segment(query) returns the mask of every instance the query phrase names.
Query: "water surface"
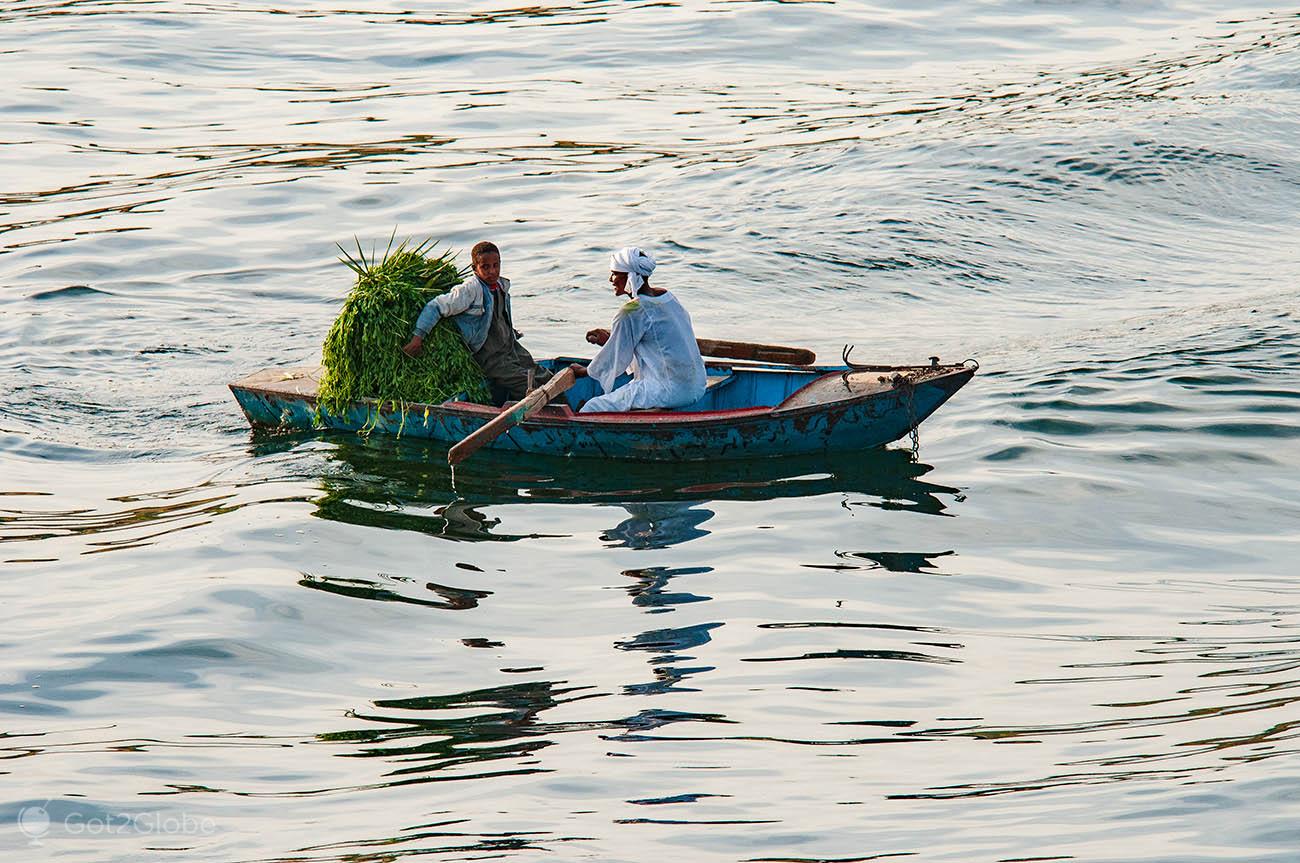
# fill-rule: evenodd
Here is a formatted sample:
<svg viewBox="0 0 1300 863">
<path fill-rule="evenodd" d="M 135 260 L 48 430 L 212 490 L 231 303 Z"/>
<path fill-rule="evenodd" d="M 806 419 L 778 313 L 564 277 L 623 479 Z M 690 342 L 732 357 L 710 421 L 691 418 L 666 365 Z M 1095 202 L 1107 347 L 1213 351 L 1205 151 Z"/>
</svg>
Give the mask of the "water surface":
<svg viewBox="0 0 1300 863">
<path fill-rule="evenodd" d="M 0 847 L 14 860 L 393 861 L 403 859 L 1098 861 L 1294 861 L 1300 847 L 1296 693 L 1300 682 L 1300 421 L 1297 221 L 1300 216 L 1300 16 L 1262 4 L 1054 2 L 589 2 L 530 7 L 95 0 L 9 3 L 0 16 L 0 273 Z M 653 250 L 703 336 L 807 345 L 829 360 L 848 342 L 869 362 L 980 359 L 982 373 L 921 428 L 921 450 L 671 469 L 482 456 L 451 480 L 439 451 L 407 440 L 251 433 L 224 384 L 261 367 L 311 362 L 349 284 L 334 242 L 384 243 L 394 229 L 464 249 L 485 237 L 501 245 L 526 343 L 538 356 L 587 353 L 581 334 L 615 311 L 604 278 L 609 248 L 635 242 Z"/>
</svg>

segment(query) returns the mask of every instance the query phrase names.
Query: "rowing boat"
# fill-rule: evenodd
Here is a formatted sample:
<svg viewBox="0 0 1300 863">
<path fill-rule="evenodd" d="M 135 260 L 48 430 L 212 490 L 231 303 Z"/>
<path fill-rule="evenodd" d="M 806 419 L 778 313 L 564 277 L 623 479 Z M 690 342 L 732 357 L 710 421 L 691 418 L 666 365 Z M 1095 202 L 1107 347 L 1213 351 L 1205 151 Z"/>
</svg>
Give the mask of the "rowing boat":
<svg viewBox="0 0 1300 863">
<path fill-rule="evenodd" d="M 973 361 L 944 365 L 935 358 L 926 366 L 807 366 L 744 362 L 707 362 L 708 385 L 699 401 L 682 409 L 580 414 L 577 408 L 598 392 L 598 383 L 582 377 L 560 400 L 539 410 L 491 443 L 488 448 L 529 453 L 626 460 L 675 462 L 802 455 L 876 448 L 905 437 L 971 379 L 978 367 Z M 454 399 L 436 405 L 358 400 L 337 413 L 317 404 L 321 366 L 262 369 L 229 385 L 252 427 L 291 430 L 330 429 L 428 439 L 450 445 L 461 440 L 500 413 L 501 409 Z M 555 371 L 584 360 L 560 357 L 539 363 Z"/>
</svg>

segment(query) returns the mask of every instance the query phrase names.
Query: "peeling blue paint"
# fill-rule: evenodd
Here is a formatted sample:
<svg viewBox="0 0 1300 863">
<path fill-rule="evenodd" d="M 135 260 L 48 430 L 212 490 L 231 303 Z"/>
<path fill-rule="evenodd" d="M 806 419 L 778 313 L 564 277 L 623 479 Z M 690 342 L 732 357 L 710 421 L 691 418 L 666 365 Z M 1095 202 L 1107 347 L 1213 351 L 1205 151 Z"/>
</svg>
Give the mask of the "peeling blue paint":
<svg viewBox="0 0 1300 863">
<path fill-rule="evenodd" d="M 684 461 L 751 458 L 876 448 L 904 437 L 970 379 L 975 370 L 955 367 L 949 372 L 912 386 L 910 409 L 906 390 L 896 388 L 793 409 L 742 412 L 625 414 L 610 422 L 611 415 L 563 415 L 557 411 L 532 416 L 489 444 L 488 448 L 542 454 L 643 461 Z M 394 406 L 359 401 L 343 413 L 321 412 L 325 428 L 359 432 L 373 422 L 372 433 L 431 439 L 453 445 L 496 415 L 481 408 L 454 404 Z M 252 425 L 304 430 L 315 428 L 316 402 L 313 396 L 236 383 L 230 387 Z M 842 368 L 817 368 L 816 373 L 839 372 Z"/>
</svg>

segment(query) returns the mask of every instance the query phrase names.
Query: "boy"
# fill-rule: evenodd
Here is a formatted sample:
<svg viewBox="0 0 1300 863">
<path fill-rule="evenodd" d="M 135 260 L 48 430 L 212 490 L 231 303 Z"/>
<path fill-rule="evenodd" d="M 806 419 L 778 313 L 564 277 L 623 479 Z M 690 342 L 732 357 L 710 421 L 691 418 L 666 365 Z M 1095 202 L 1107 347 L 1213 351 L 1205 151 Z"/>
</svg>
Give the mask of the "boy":
<svg viewBox="0 0 1300 863">
<path fill-rule="evenodd" d="M 551 372 L 537 365 L 530 353 L 518 343 L 520 333 L 513 328 L 509 293 L 510 281 L 500 276 L 501 264 L 500 251 L 494 243 L 484 241 L 475 245 L 471 252 L 473 276 L 457 287 L 431 300 L 419 314 L 411 340 L 401 349 L 410 356 L 417 356 L 422 348 L 424 338 L 442 317 L 451 317 L 488 381 L 494 402 L 499 405 L 517 401 L 527 395 L 528 375 L 532 370 L 534 385 L 541 385 L 550 379 Z"/>
</svg>

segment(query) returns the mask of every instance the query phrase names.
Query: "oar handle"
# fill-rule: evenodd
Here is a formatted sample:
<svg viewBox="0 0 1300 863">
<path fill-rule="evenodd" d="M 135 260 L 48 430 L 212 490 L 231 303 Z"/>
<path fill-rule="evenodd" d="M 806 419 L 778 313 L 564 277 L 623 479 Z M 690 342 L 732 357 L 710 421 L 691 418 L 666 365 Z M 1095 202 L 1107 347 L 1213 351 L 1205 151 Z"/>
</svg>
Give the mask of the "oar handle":
<svg viewBox="0 0 1300 863">
<path fill-rule="evenodd" d="M 571 387 L 577 378 L 571 368 L 566 367 L 543 386 L 530 392 L 522 399 L 502 409 L 500 413 L 452 447 L 448 453 L 448 463 L 452 465 L 458 464 L 534 412 Z"/>
</svg>

